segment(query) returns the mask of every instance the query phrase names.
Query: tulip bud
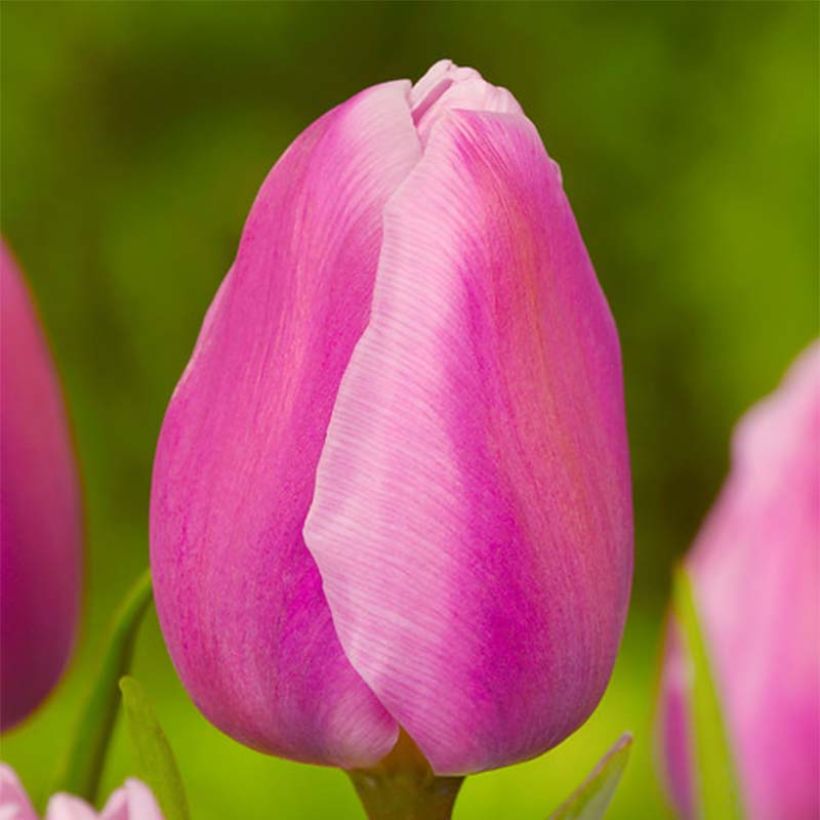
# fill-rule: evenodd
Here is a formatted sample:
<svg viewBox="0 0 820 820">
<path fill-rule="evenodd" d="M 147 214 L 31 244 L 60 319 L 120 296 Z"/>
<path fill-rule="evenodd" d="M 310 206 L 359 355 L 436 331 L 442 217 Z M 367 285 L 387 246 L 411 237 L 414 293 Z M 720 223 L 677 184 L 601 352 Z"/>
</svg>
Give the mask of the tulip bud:
<svg viewBox="0 0 820 820">
<path fill-rule="evenodd" d="M 77 627 L 82 566 L 82 534 L 80 490 L 65 412 L 55 371 L 27 289 L 9 251 L 0 244 L 2 333 L 0 379 L 0 647 L 0 729 L 5 730 L 22 720 L 39 705 L 57 682 L 69 656 Z"/>
<path fill-rule="evenodd" d="M 632 529 L 629 469 L 618 336 L 553 163 L 534 128 L 508 90 L 488 85 L 475 71 L 442 61 L 414 86 L 403 80 L 369 88 L 320 118 L 293 142 L 263 184 L 245 226 L 237 257 L 210 308 L 194 352 L 168 408 L 156 453 L 151 506 L 151 558 L 159 618 L 173 661 L 193 700 L 214 724 L 251 747 L 295 759 L 352 768 L 371 766 L 394 748 L 401 727 L 439 775 L 464 774 L 528 759 L 557 744 L 588 718 L 606 687 L 622 632 L 632 577 Z"/>
<path fill-rule="evenodd" d="M 155 799 L 149 788 L 139 780 L 131 778 L 125 781 L 125 785 L 112 793 L 101 813 L 97 814 L 86 801 L 68 794 L 58 793 L 50 798 L 43 820 L 138 820 L 163 820 L 163 816 Z M 25 791 L 13 770 L 4 764 L 0 764 L 0 817 L 12 820 L 37 820 L 37 816 Z"/>
<path fill-rule="evenodd" d="M 746 816 L 764 820 L 820 817 L 820 622 L 818 618 L 820 522 L 820 343 L 816 343 L 794 366 L 777 392 L 752 409 L 741 421 L 734 436 L 731 473 L 686 562 L 721 704 Z M 699 816 L 690 707 L 689 659 L 673 622 L 668 639 L 661 686 L 660 737 L 669 789 L 682 816 Z"/>
</svg>

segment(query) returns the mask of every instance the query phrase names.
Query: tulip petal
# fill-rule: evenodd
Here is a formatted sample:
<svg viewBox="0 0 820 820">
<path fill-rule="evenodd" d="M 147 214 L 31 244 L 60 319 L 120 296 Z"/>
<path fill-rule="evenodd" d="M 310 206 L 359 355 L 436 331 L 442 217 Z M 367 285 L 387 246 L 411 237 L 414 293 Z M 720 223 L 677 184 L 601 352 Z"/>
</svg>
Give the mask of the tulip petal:
<svg viewBox="0 0 820 820">
<path fill-rule="evenodd" d="M 100 815 L 100 820 L 164 820 L 156 799 L 150 789 L 140 780 L 133 778 L 128 778 L 123 787 L 113 792 Z"/>
<path fill-rule="evenodd" d="M 64 793 L 58 793 L 50 798 L 46 809 L 45 820 L 97 820 L 97 814 L 89 804 L 80 798 Z"/>
<path fill-rule="evenodd" d="M 8 249 L 0 242 L 0 304 L 2 335 L 0 342 L 0 646 L 0 731 L 19 723 L 39 705 L 56 684 L 71 653 L 78 621 L 82 563 L 82 521 L 79 485 L 65 411 L 56 373 L 27 288 Z"/>
<path fill-rule="evenodd" d="M 129 820 L 130 811 L 128 798 L 124 786 L 112 792 L 100 815 L 100 820 Z"/>
<path fill-rule="evenodd" d="M 312 497 L 315 471 L 342 373 L 368 319 L 381 239 L 382 207 L 419 158 L 420 148 L 407 103 L 409 83 L 399 81 L 368 89 L 319 119 L 296 140 L 267 177 L 248 218 L 236 260 L 207 317 L 192 361 L 175 392 L 163 426 L 155 463 L 151 517 L 151 551 L 158 611 L 169 651 L 185 686 L 205 715 L 231 736 L 261 750 L 300 760 L 351 767 L 370 765 L 388 752 L 397 738 L 398 727 L 347 661 L 337 638 L 315 563 L 304 544 L 301 529 Z"/>
<path fill-rule="evenodd" d="M 749 818 L 816 817 L 820 812 L 820 628 L 818 601 L 820 588 L 820 342 L 815 342 L 793 367 L 778 390 L 744 416 L 733 438 L 731 474 L 687 561 L 724 706 L 727 727 L 735 751 L 745 805 Z"/>
<path fill-rule="evenodd" d="M 678 677 L 678 686 L 687 686 L 678 695 L 681 699 L 676 706 L 675 681 L 660 679 L 671 697 L 667 704 L 666 717 L 671 718 L 666 746 L 673 755 L 669 762 L 684 763 L 684 768 L 676 771 L 669 768 L 667 775 L 674 796 L 683 810 L 693 812 L 684 816 L 741 820 L 745 815 L 738 786 L 735 757 L 729 741 L 710 652 L 689 573 L 682 567 L 676 570 L 672 595 L 674 619 L 670 624 L 672 645 L 669 660 L 674 664 L 676 647 L 682 656 L 685 674 Z M 689 721 L 683 733 L 678 732 L 682 721 Z M 687 794 L 685 788 L 693 789 Z"/>
<path fill-rule="evenodd" d="M 486 82 L 477 70 L 469 67 L 460 67 L 445 59 L 434 64 L 422 78 L 412 86 L 409 97 L 413 120 L 422 145 L 426 146 L 434 126 L 444 113 L 453 109 L 523 114 L 520 104 L 507 89 Z"/>
<path fill-rule="evenodd" d="M 663 774 L 670 797 L 680 816 L 684 818 L 694 817 L 695 798 L 692 762 L 694 747 L 692 735 L 691 712 L 688 701 L 692 680 L 691 660 L 684 651 L 678 625 L 671 621 L 667 627 L 662 670 L 660 682 L 659 730 L 657 741 L 663 765 Z"/>
<path fill-rule="evenodd" d="M 37 820 L 37 816 L 26 793 L 15 772 L 7 765 L 0 763 L 0 820 Z"/>
<path fill-rule="evenodd" d="M 318 470 L 315 497 L 303 532 L 318 565 L 340 639 L 353 665 L 440 774 L 461 774 L 511 763 L 539 754 L 561 740 L 587 718 L 605 689 L 622 631 L 630 589 L 632 554 L 631 500 L 619 347 L 616 331 L 561 185 L 557 167 L 549 159 L 532 124 L 520 114 L 452 110 L 439 112 L 421 161 L 386 207 L 384 236 L 370 324 L 356 348 L 341 385 Z"/>
</svg>

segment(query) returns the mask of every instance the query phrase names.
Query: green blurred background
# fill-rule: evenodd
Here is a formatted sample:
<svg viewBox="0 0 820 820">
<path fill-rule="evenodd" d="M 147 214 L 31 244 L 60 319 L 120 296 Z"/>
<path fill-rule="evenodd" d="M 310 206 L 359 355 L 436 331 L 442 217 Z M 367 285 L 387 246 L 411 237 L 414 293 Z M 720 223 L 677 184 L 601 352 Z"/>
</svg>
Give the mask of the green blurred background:
<svg viewBox="0 0 820 820">
<path fill-rule="evenodd" d="M 2 751 L 35 795 L 42 794 L 100 647 L 104 627 L 114 605 L 147 562 L 147 512 L 153 448 L 167 401 L 191 351 L 204 311 L 232 260 L 245 215 L 269 167 L 295 135 L 321 113 L 366 85 L 393 78 L 416 78 L 441 56 L 479 68 L 489 80 L 513 89 L 562 167 L 565 185 L 621 331 L 634 469 L 637 539 L 634 602 L 621 656 L 604 703 L 584 727 L 555 751 L 533 762 L 469 779 L 456 818 L 539 818 L 556 806 L 624 728 L 636 733 L 636 750 L 610 816 L 652 818 L 667 814 L 652 760 L 651 714 L 660 635 L 671 566 L 691 541 L 726 472 L 730 430 L 744 409 L 774 387 L 786 367 L 818 330 L 818 3 L 354 4 L 2 2 L 2 229 L 30 277 L 64 382 L 86 490 L 88 542 L 87 601 L 79 651 L 63 684 L 36 717 L 4 739 Z M 153 615 L 139 637 L 135 666 L 175 747 L 195 818 L 354 818 L 362 815 L 342 773 L 266 758 L 223 737 L 196 713 L 174 675 Z M 105 777 L 105 791 L 122 781 L 134 763 L 125 733 L 118 729 Z"/>
</svg>

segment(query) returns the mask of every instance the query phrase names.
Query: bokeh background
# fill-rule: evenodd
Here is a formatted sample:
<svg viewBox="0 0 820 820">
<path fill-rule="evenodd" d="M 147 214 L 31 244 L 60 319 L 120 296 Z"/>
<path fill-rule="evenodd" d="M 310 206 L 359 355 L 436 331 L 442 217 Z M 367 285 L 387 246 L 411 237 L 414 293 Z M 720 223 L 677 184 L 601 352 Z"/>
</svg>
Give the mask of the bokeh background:
<svg viewBox="0 0 820 820">
<path fill-rule="evenodd" d="M 590 722 L 559 748 L 534 762 L 469 779 L 455 813 L 458 819 L 543 817 L 565 796 L 625 728 L 637 736 L 634 754 L 610 816 L 653 819 L 668 813 L 652 760 L 652 703 L 670 569 L 691 541 L 726 472 L 731 428 L 746 407 L 770 391 L 818 327 L 818 3 L 317 4 L 198 2 L 4 2 L 2 6 L 2 227 L 35 292 L 64 384 L 86 491 L 88 568 L 85 616 L 78 653 L 61 687 L 35 717 L 3 740 L 2 753 L 36 796 L 43 793 L 97 656 L 111 609 L 147 562 L 147 514 L 153 449 L 167 401 L 192 349 L 202 316 L 235 252 L 245 215 L 267 170 L 295 135 L 325 110 L 366 86 L 386 79 L 418 77 L 442 55 L 480 69 L 489 80 L 513 89 L 563 170 L 565 185 L 618 324 L 623 345 L 634 472 L 637 537 L 634 599 L 623 648 L 608 694 Z M 358 818 L 362 816 L 343 773 L 266 758 L 223 737 L 197 714 L 175 677 L 152 614 L 139 638 L 134 671 L 149 692 L 176 752 L 195 818 Z M 105 792 L 122 780 L 134 763 L 125 733 L 118 729 L 105 777 Z"/>
</svg>

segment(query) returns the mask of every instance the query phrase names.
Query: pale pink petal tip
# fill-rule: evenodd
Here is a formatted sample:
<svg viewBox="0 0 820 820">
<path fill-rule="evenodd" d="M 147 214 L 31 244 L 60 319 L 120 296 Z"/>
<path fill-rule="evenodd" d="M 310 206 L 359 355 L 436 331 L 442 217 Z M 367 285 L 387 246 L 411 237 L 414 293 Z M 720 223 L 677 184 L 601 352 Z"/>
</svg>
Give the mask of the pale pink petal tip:
<svg viewBox="0 0 820 820">
<path fill-rule="evenodd" d="M 412 87 L 409 98 L 413 120 L 422 144 L 426 145 L 433 127 L 448 111 L 471 110 L 500 113 L 512 113 L 524 116 L 520 105 L 507 89 L 495 86 L 485 81 L 476 69 L 456 66 L 449 60 L 441 60 L 432 66 L 428 72 Z"/>
<path fill-rule="evenodd" d="M 64 793 L 58 793 L 51 797 L 48 803 L 44 820 L 97 820 L 98 815 L 90 805 L 80 798 Z"/>
<path fill-rule="evenodd" d="M 15 772 L 8 765 L 0 763 L 0 820 L 36 820 L 36 814 L 20 781 Z"/>
<path fill-rule="evenodd" d="M 100 816 L 102 820 L 130 820 L 129 804 L 125 789 L 124 787 L 120 787 L 111 794 Z"/>
<path fill-rule="evenodd" d="M 158 804 L 151 790 L 141 781 L 137 779 L 131 778 L 125 781 L 125 785 L 113 793 L 100 816 L 101 820 L 163 820 L 163 816 Z"/>
</svg>

